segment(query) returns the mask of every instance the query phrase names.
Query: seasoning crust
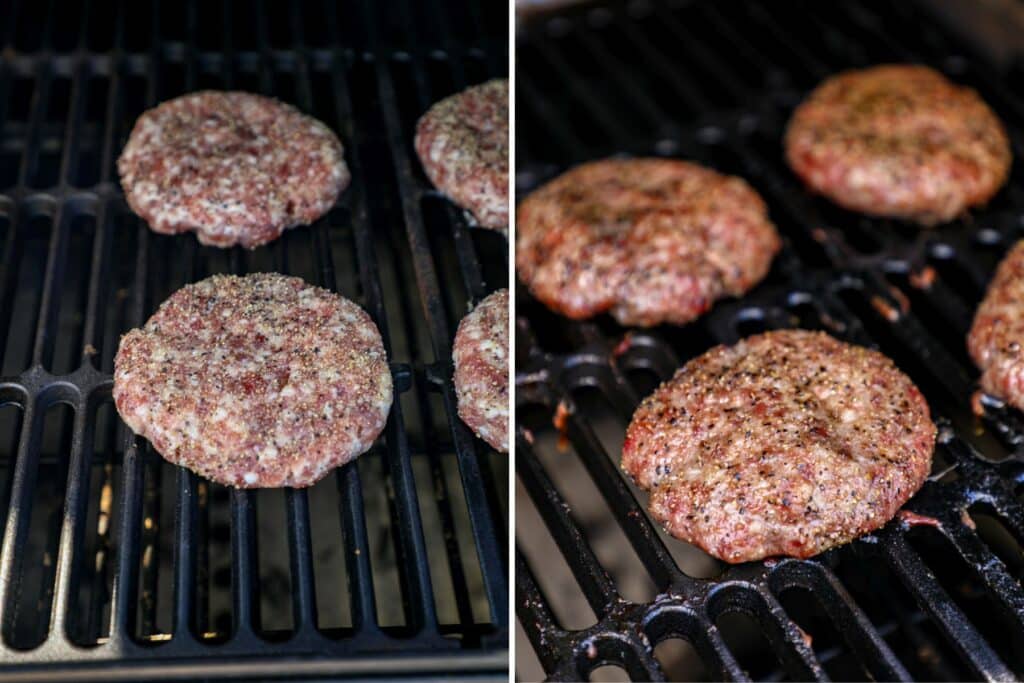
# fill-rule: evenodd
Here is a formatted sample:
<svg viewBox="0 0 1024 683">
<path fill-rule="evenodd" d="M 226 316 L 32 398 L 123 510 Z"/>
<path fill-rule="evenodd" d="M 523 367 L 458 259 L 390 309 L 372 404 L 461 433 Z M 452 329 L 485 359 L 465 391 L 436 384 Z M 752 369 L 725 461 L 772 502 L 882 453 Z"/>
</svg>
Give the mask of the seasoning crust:
<svg viewBox="0 0 1024 683">
<path fill-rule="evenodd" d="M 936 432 L 926 401 L 912 382 L 879 352 L 843 343 L 821 332 L 783 330 L 752 336 L 733 346 L 718 346 L 691 361 L 641 403 L 628 428 L 621 461 L 623 470 L 650 492 L 649 511 L 673 536 L 696 545 L 721 560 L 736 563 L 780 555 L 807 558 L 883 526 L 922 485 L 929 473 Z"/>
<path fill-rule="evenodd" d="M 180 289 L 164 302 L 143 327 L 123 335 L 115 360 L 113 398 L 123 421 L 168 460 L 219 483 L 242 488 L 310 486 L 333 469 L 365 452 L 383 429 L 392 401 L 392 380 L 380 334 L 368 314 L 351 301 L 295 277 L 262 273 L 245 276 L 217 275 Z"/>
</svg>

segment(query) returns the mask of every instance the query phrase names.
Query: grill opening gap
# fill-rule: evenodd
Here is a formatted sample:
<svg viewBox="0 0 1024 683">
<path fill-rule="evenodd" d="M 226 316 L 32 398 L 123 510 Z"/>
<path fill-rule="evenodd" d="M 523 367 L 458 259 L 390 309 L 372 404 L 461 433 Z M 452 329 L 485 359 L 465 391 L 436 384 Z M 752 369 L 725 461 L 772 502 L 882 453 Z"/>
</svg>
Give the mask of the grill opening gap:
<svg viewBox="0 0 1024 683">
<path fill-rule="evenodd" d="M 307 283 L 314 284 L 319 282 L 316 271 L 316 265 L 318 257 L 316 242 L 313 238 L 313 231 L 316 227 L 299 226 L 285 231 L 282 238 L 285 242 L 285 257 L 288 262 L 288 274 L 298 276 Z M 274 271 L 272 255 L 273 243 L 262 249 L 258 249 L 252 253 L 253 258 L 250 262 L 250 272 L 257 270 Z M 266 256 L 266 260 L 255 258 L 260 255 Z"/>
<path fill-rule="evenodd" d="M 112 21 L 90 21 L 84 47 L 89 50 L 102 53 L 111 49 L 113 45 L 116 22 Z M 98 0 L 92 4 L 94 15 L 108 17 L 114 15 L 117 0 Z M 76 30 L 81 29 L 76 24 Z"/>
<path fill-rule="evenodd" d="M 882 559 L 857 547 L 849 547 L 839 552 L 842 559 L 835 568 L 838 577 L 862 610 L 915 680 L 968 680 L 976 675 L 951 651 L 944 636 L 934 622 L 923 612 L 900 580 Z"/>
<path fill-rule="evenodd" d="M 515 622 L 514 638 L 517 645 L 515 653 L 515 664 L 516 678 L 520 681 L 542 681 L 545 677 L 545 671 L 536 652 L 530 643 L 529 639 L 521 623 L 516 618 Z"/>
<path fill-rule="evenodd" d="M 671 637 L 663 640 L 655 646 L 653 653 L 665 674 L 667 679 L 673 681 L 702 681 L 711 679 L 710 673 L 699 656 L 695 647 L 687 639 L 680 637 Z"/>
<path fill-rule="evenodd" d="M 186 91 L 186 69 L 183 62 L 175 60 L 165 60 L 160 63 L 158 73 L 159 94 L 158 99 L 164 101 L 183 95 Z"/>
<path fill-rule="evenodd" d="M 258 536 L 257 547 L 259 551 L 255 559 L 258 565 L 259 625 L 260 635 L 267 640 L 275 641 L 286 640 L 294 631 L 294 619 L 292 601 L 293 580 L 291 575 L 285 491 L 281 489 L 265 489 L 256 492 L 256 525 Z"/>
<path fill-rule="evenodd" d="M 572 514 L 602 567 L 608 572 L 622 597 L 637 603 L 651 602 L 657 595 L 659 590 L 636 553 L 601 493 L 582 462 L 583 458 L 610 458 L 617 466 L 624 437 L 625 423 L 621 414 L 617 414 L 598 388 L 585 387 L 572 392 L 578 418 L 585 420 L 604 447 L 604 453 L 581 453 L 576 444 L 572 446 L 578 457 L 558 452 L 558 447 L 537 449 L 538 455 L 569 508 L 564 514 Z"/>
<path fill-rule="evenodd" d="M 29 187 L 43 189 L 55 186 L 59 180 L 62 151 L 65 141 L 65 122 L 67 118 L 70 101 L 71 81 L 68 77 L 56 77 L 50 82 L 49 95 L 46 105 L 45 118 L 39 122 L 39 136 L 35 142 L 35 158 L 30 158 L 30 169 L 27 180 Z"/>
<path fill-rule="evenodd" d="M 173 631 L 172 615 L 173 593 L 172 561 L 174 538 L 173 531 L 175 488 L 175 468 L 162 458 L 148 442 L 144 446 L 142 509 L 139 548 L 139 574 L 135 624 L 135 640 L 143 645 L 157 645 L 170 639 Z"/>
<path fill-rule="evenodd" d="M 571 330 L 577 323 L 560 317 L 527 293 L 526 288 L 519 284 L 516 300 L 516 317 L 526 322 L 535 338 L 537 347 L 542 350 L 557 354 L 572 352 L 576 346 Z M 517 355 L 519 348 L 526 347 L 517 343 Z"/>
<path fill-rule="evenodd" d="M 345 635 L 352 627 L 351 602 L 341 520 L 339 510 L 342 503 L 336 480 L 337 474 L 332 474 L 309 489 L 310 531 L 312 550 L 318 629 L 334 637 Z"/>
<path fill-rule="evenodd" d="M 231 489 L 200 478 L 197 482 L 199 525 L 206 542 L 197 543 L 197 584 L 196 633 L 204 642 L 219 643 L 228 640 L 237 626 L 232 606 L 231 537 Z"/>
<path fill-rule="evenodd" d="M 19 51 L 28 53 L 36 51 L 41 47 L 43 34 L 47 19 L 46 4 L 42 3 L 29 2 L 21 4 L 14 17 L 7 19 L 13 22 L 17 29 L 13 31 L 14 45 Z"/>
<path fill-rule="evenodd" d="M 834 680 L 870 680 L 872 675 L 846 643 L 825 611 L 817 595 L 805 587 L 795 586 L 781 591 L 777 596 L 787 615 L 810 638 L 809 645 L 828 674 Z"/>
<path fill-rule="evenodd" d="M 62 52 L 71 52 L 77 45 L 81 30 L 82 14 L 85 4 L 65 3 L 58 12 L 54 12 L 50 18 L 52 23 L 51 30 L 51 44 L 55 51 Z M 97 16 L 108 16 L 101 14 Z"/>
<path fill-rule="evenodd" d="M 565 630 L 579 630 L 596 624 L 597 618 L 583 593 L 561 551 L 556 545 L 540 515 L 521 482 L 517 477 L 516 484 L 516 520 L 515 529 L 517 546 L 533 569 L 538 586 L 558 624 Z"/>
<path fill-rule="evenodd" d="M 968 307 L 973 311 L 981 300 L 984 293 L 984 287 L 960 262 L 954 250 L 941 247 L 931 249 L 929 262 L 938 273 L 939 278 L 947 284 L 948 290 L 957 293 Z"/>
<path fill-rule="evenodd" d="M 994 508 L 988 504 L 980 503 L 969 507 L 966 513 L 974 523 L 976 533 L 988 547 L 1006 566 L 1008 572 L 1020 583 L 1024 577 L 1024 550 L 1019 539 Z"/>
<path fill-rule="evenodd" d="M 888 273 L 887 280 L 904 293 L 910 301 L 910 308 L 914 314 L 931 333 L 931 337 L 936 340 L 965 367 L 973 369 L 974 365 L 968 354 L 966 346 L 967 329 L 962 326 L 972 321 L 960 319 L 950 309 L 948 303 L 940 298 L 931 290 L 913 286 L 908 273 Z M 944 287 L 941 296 L 947 296 L 951 289 Z"/>
<path fill-rule="evenodd" d="M 86 81 L 83 119 L 78 130 L 78 135 L 74 138 L 77 145 L 77 167 L 70 169 L 69 182 L 78 188 L 88 188 L 98 184 L 100 177 L 101 154 L 104 140 L 106 111 L 110 80 L 105 75 L 93 75 Z"/>
<path fill-rule="evenodd" d="M 70 404 L 59 402 L 46 408 L 25 457 L 37 460 L 37 470 L 34 485 L 28 496 L 31 500 L 24 544 L 17 550 L 16 569 L 7 606 L 9 621 L 4 624 L 4 639 L 11 648 L 22 650 L 32 649 L 42 644 L 48 636 L 55 582 L 57 552 L 62 524 L 65 489 L 67 480 L 69 454 L 72 444 L 75 410 Z"/>
<path fill-rule="evenodd" d="M 454 331 L 459 322 L 469 311 L 468 293 L 463 280 L 452 234 L 453 227 L 452 220 L 458 221 L 463 220 L 461 216 L 453 216 L 449 213 L 450 205 L 448 200 L 439 196 L 425 195 L 421 203 L 425 231 L 428 237 L 433 263 L 440 281 L 449 284 L 442 291 L 442 298 L 448 312 L 447 319 L 448 329 Z"/>
<path fill-rule="evenodd" d="M 370 547 L 361 551 L 370 553 L 378 622 L 382 628 L 386 628 L 400 635 L 406 633 L 410 624 L 408 610 L 413 607 L 407 603 L 408 598 L 402 582 L 402 570 L 398 564 L 396 546 L 399 541 L 398 531 L 393 528 L 393 519 L 390 513 L 388 500 L 390 485 L 385 459 L 378 446 L 356 460 L 363 487 L 364 508 L 366 517 L 368 539 Z"/>
<path fill-rule="evenodd" d="M 433 103 L 433 100 L 441 100 L 441 96 L 434 98 L 432 93 L 449 93 L 449 88 L 443 89 L 435 87 L 432 92 L 429 86 L 429 82 L 423 81 L 422 73 L 417 64 L 407 59 L 392 57 L 390 65 L 397 104 L 396 109 L 399 115 L 401 128 L 404 134 L 406 151 L 412 161 L 413 171 L 423 182 L 428 182 L 412 146 L 418 120 Z M 424 88 L 423 96 L 433 99 L 425 107 L 420 101 L 420 91 L 417 85 L 417 74 Z M 428 59 L 428 64 L 433 62 Z"/>
<path fill-rule="evenodd" d="M 1024 651 L 1021 647 L 1024 635 L 1017 631 L 1003 616 L 996 598 L 991 596 L 972 568 L 963 560 L 953 543 L 937 529 L 918 526 L 911 529 L 907 535 L 909 543 L 920 555 L 924 563 L 934 574 L 947 593 L 992 647 L 1019 677 L 1024 670 Z"/>
<path fill-rule="evenodd" d="M 756 618 L 740 608 L 732 607 L 725 610 L 715 619 L 715 623 L 727 645 L 741 667 L 755 680 L 759 680 L 771 677 L 772 680 L 790 680 Z"/>
<path fill-rule="evenodd" d="M 107 295 L 101 308 L 102 326 L 97 327 L 100 342 L 95 362 L 102 371 L 110 373 L 113 369 L 113 360 L 122 334 L 126 333 L 130 327 L 131 309 L 131 295 L 135 279 L 135 259 L 138 236 L 140 229 L 148 230 L 125 208 L 119 211 L 113 201 L 108 201 L 106 209 L 106 219 L 109 223 L 108 234 L 118 235 L 116 239 L 109 240 L 111 246 L 108 275 Z"/>
<path fill-rule="evenodd" d="M 428 544 L 427 551 L 434 596 L 439 623 L 454 635 L 469 640 L 477 636 L 478 627 L 490 623 L 490 612 L 460 476 L 457 457 L 448 444 L 437 443 L 437 435 L 446 435 L 448 431 L 443 423 L 433 428 L 434 438 L 428 440 L 426 448 L 434 450 L 433 458 L 429 453 L 417 454 L 412 460 L 422 523 L 426 538 L 445 538 L 445 544 Z M 431 403 L 442 403 L 440 395 L 433 394 L 427 399 Z"/>
<path fill-rule="evenodd" d="M 622 665 L 614 664 L 605 664 L 591 670 L 588 677 L 588 681 L 595 682 L 608 683 L 627 682 L 632 680 L 628 673 Z"/>
<path fill-rule="evenodd" d="M 5 397 L 4 403 L 0 404 L 0 497 L 0 522 L 5 528 L 9 509 L 12 478 L 23 422 L 23 407 L 18 403 L 12 402 L 9 397 Z"/>
<path fill-rule="evenodd" d="M 13 122 L 27 122 L 31 108 L 36 82 L 34 75 L 17 75 L 14 79 L 7 105 L 8 106 L 7 121 L 8 126 Z M 7 130 L 5 134 L 10 135 L 11 131 Z M 24 135 L 24 129 L 21 134 Z"/>
<path fill-rule="evenodd" d="M 508 238 L 492 229 L 469 229 L 469 235 L 473 243 L 478 262 L 481 267 L 484 284 L 489 290 L 494 290 L 508 287 Z"/>
<path fill-rule="evenodd" d="M 88 495 L 82 545 L 80 549 L 77 584 L 73 592 L 68 615 L 68 637 L 74 644 L 85 647 L 101 644 L 109 637 L 111 625 L 111 601 L 116 563 L 116 531 L 121 503 L 120 493 L 123 439 L 118 438 L 118 420 L 113 402 L 108 399 L 95 403 L 92 409 L 93 435 L 92 458 L 88 474 Z"/>
<path fill-rule="evenodd" d="M 89 212 L 79 212 L 71 218 L 68 227 L 68 254 L 60 289 L 55 340 L 52 346 L 52 358 L 44 360 L 44 366 L 49 366 L 54 374 L 64 374 L 72 372 L 78 366 L 83 350 L 83 340 L 87 300 L 94 239 L 96 234 L 96 217 Z M 74 203 L 66 203 L 64 211 L 75 211 Z"/>
<path fill-rule="evenodd" d="M 6 314 L 7 340 L 4 350 L 3 374 L 9 376 L 16 375 L 28 368 L 31 358 L 36 326 L 38 319 L 51 232 L 53 228 L 52 216 L 31 205 L 23 204 L 21 208 L 22 214 L 14 227 L 12 250 L 12 270 L 10 283 L 14 288 L 7 295 L 0 312 Z"/>
</svg>

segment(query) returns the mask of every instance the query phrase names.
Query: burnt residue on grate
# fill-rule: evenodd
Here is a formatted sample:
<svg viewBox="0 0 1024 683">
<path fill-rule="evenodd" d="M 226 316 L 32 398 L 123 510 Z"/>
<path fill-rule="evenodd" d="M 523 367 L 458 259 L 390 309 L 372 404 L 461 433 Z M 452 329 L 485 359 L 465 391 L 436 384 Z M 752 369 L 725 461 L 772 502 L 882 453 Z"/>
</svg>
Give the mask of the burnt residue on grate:
<svg viewBox="0 0 1024 683">
<path fill-rule="evenodd" d="M 0 669 L 55 680 L 67 675 L 158 677 L 450 674 L 459 671 L 504 678 L 507 667 L 507 460 L 479 443 L 455 415 L 449 341 L 470 303 L 507 284 L 507 242 L 498 235 L 469 229 L 463 217 L 434 191 L 414 159 L 412 122 L 436 100 L 507 70 L 507 17 L 504 9 L 465 2 L 423 4 L 394 12 L 372 3 L 131 2 L 99 0 L 79 3 L 3 3 L 0 43 L 0 510 L 5 522 L 0 558 Z M 235 491 L 211 484 L 168 464 L 119 422 L 110 397 L 112 362 L 120 334 L 142 323 L 173 290 L 214 273 L 268 271 L 291 273 L 361 303 L 382 330 L 396 382 L 396 401 L 384 435 L 368 453 L 307 491 Z M 113 165 L 138 114 L 159 102 L 201 88 L 242 89 L 280 97 L 335 128 L 345 147 L 354 182 L 328 216 L 257 251 L 203 249 L 192 236 L 154 235 L 124 204 Z"/>
<path fill-rule="evenodd" d="M 819 80 L 840 69 L 892 61 L 927 62 L 978 90 L 1007 124 L 1018 158 L 1024 151 L 1024 100 L 913 3 L 790 3 L 778 12 L 759 3 L 655 2 L 634 1 L 571 9 L 533 19 L 520 28 L 517 55 L 517 183 L 520 196 L 577 162 L 618 153 L 689 158 L 746 179 L 765 197 L 786 244 L 766 281 L 743 299 L 726 302 L 690 326 L 627 331 L 606 316 L 576 323 L 553 315 L 519 286 L 517 320 L 517 623 L 519 677 L 567 680 L 746 678 L 761 679 L 1019 679 L 1024 673 L 1023 509 L 1022 504 L 1024 417 L 987 397 L 972 402 L 977 374 L 964 349 L 971 318 L 996 263 L 1024 230 L 1020 167 L 992 204 L 936 231 L 852 214 L 808 194 L 783 162 L 782 133 L 792 109 Z M 644 496 L 617 470 L 624 432 L 638 401 L 686 361 L 712 347 L 764 330 L 788 327 L 822 329 L 846 341 L 873 346 L 892 357 L 923 391 L 941 428 L 932 477 L 903 514 L 880 531 L 808 561 L 784 560 L 728 566 L 661 532 L 646 513 Z"/>
</svg>

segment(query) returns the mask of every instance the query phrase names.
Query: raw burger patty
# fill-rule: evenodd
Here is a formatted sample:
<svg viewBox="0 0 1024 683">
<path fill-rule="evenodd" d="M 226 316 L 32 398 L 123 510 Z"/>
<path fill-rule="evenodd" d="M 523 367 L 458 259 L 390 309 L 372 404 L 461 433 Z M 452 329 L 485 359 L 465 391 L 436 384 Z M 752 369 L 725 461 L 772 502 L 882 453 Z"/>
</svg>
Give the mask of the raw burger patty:
<svg viewBox="0 0 1024 683">
<path fill-rule="evenodd" d="M 508 383 L 509 355 L 508 350 L 509 298 L 507 288 L 491 294 L 478 304 L 459 324 L 453 347 L 454 381 L 458 402 L 459 417 L 483 440 L 500 452 L 508 452 L 508 436 L 509 400 Z"/>
<path fill-rule="evenodd" d="M 427 175 L 434 186 L 461 207 L 469 211 L 480 226 L 507 233 L 509 216 L 508 179 L 509 113 L 508 80 L 496 79 L 470 88 L 436 103 L 419 119 L 415 137 L 415 148 Z"/>
<path fill-rule="evenodd" d="M 176 98 L 144 113 L 137 121 L 117 165 L 128 205 L 157 232 L 171 234 L 195 230 L 200 243 L 222 247 L 241 245 L 250 249 L 278 238 L 285 228 L 311 223 L 329 210 L 350 179 L 341 144 L 329 127 L 286 104 L 270 98 L 247 93 L 203 91 Z"/>
<path fill-rule="evenodd" d="M 144 437 L 168 460 L 222 484 L 244 488 L 310 486 L 333 469 L 365 452 L 383 428 L 392 402 L 392 381 L 381 338 L 371 318 L 353 302 L 296 278 L 275 274 L 255 274 L 244 277 L 218 275 L 182 288 L 165 301 L 144 327 L 125 334 L 116 355 L 113 394 L 118 412 L 131 430 Z"/>
<path fill-rule="evenodd" d="M 970 207 L 985 204 L 1007 180 L 1011 161 L 1010 143 L 1000 121 L 973 89 L 955 85 L 929 67 L 909 65 L 889 65 L 842 73 L 826 80 L 795 110 L 785 137 L 786 156 L 791 167 L 809 187 L 848 209 L 874 215 L 901 218 L 929 225 L 956 218 Z"/>
<path fill-rule="evenodd" d="M 845 344 L 823 333 L 791 330 L 756 335 L 731 346 L 718 346 L 690 362 L 640 404 L 627 431 L 621 467 L 650 493 L 649 510 L 673 536 L 694 544 L 723 561 L 735 563 L 779 555 L 809 557 L 883 526 L 921 486 L 929 473 L 936 432 L 926 402 L 916 387 L 888 358 L 872 350 Z"/>
<path fill-rule="evenodd" d="M 518 274 L 534 296 L 549 307 L 570 318 L 581 319 L 608 311 L 623 325 L 650 326 L 664 322 L 683 324 L 706 312 L 716 299 L 743 294 L 764 277 L 781 245 L 778 234 L 768 218 L 764 201 L 745 181 L 688 162 L 660 159 L 609 159 L 580 165 L 538 189 L 520 204 L 517 215 L 516 262 Z"/>
<path fill-rule="evenodd" d="M 980 383 L 983 390 L 991 395 L 1001 398 L 1019 409 L 1024 410 L 1024 332 L 1024 240 L 1014 246 L 999 266 L 984 298 L 978 309 L 967 341 L 970 354 L 982 372 Z"/>
</svg>

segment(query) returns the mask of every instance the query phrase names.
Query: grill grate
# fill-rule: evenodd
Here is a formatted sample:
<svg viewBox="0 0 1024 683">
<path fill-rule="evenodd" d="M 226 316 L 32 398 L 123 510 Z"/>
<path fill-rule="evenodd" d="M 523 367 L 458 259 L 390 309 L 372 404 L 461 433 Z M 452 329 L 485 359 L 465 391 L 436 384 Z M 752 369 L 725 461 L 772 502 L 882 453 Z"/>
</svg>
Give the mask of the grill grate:
<svg viewBox="0 0 1024 683">
<path fill-rule="evenodd" d="M 1019 679 L 1023 673 L 1024 591 L 1021 587 L 1024 510 L 1020 505 L 1022 416 L 987 398 L 981 420 L 970 409 L 977 374 L 965 352 L 966 331 L 993 267 L 1024 226 L 1019 162 L 1007 187 L 985 210 L 933 232 L 847 213 L 805 193 L 782 159 L 781 133 L 792 109 L 816 82 L 839 69 L 888 61 L 924 61 L 979 89 L 1008 125 L 1017 157 L 1024 151 L 1024 102 L 915 5 L 906 3 L 798 3 L 775 15 L 761 3 L 610 2 L 545 16 L 522 27 L 517 54 L 517 180 L 520 196 L 575 163 L 616 153 L 686 157 L 747 178 L 764 196 L 787 244 L 765 283 L 743 299 L 724 303 L 691 326 L 628 332 L 606 316 L 585 323 L 559 319 L 519 288 L 517 324 L 517 612 L 521 637 L 519 676 L 606 680 L 611 665 L 635 679 L 698 678 L 769 679 Z M 941 428 L 933 476 L 907 509 L 941 521 L 941 529 L 895 520 L 882 530 L 810 561 L 782 560 L 727 567 L 657 529 L 617 465 L 625 428 L 639 400 L 684 362 L 712 346 L 766 329 L 797 326 L 824 330 L 854 342 L 879 347 L 923 389 Z M 561 430 L 552 425 L 557 413 L 566 416 Z"/>
<path fill-rule="evenodd" d="M 457 670 L 503 678 L 507 668 L 506 501 L 507 459 L 484 448 L 456 418 L 451 380 L 450 339 L 468 304 L 507 284 L 507 242 L 496 233 L 469 230 L 462 216 L 429 187 L 412 150 L 413 123 L 432 102 L 475 82 L 507 72 L 507 18 L 503 8 L 466 3 L 421 3 L 388 13 L 373 3 L 197 2 L 98 1 L 67 4 L 3 2 L 0 65 L 0 354 L 0 492 L 5 525 L 0 560 L 0 660 L 7 671 L 54 681 L 62 676 L 121 677 L 372 675 L 441 675 Z M 369 453 L 309 490 L 247 492 L 224 489 L 169 465 L 117 420 L 110 398 L 112 362 L 120 334 L 140 324 L 176 288 L 213 273 L 264 270 L 293 273 L 362 303 L 382 330 L 396 383 L 396 400 L 384 435 Z M 256 251 L 203 249 L 192 236 L 157 236 L 126 208 L 113 166 L 136 117 L 145 109 L 184 92 L 210 87 L 243 89 L 275 95 L 333 126 L 344 143 L 354 182 L 328 216 Z"/>
</svg>

